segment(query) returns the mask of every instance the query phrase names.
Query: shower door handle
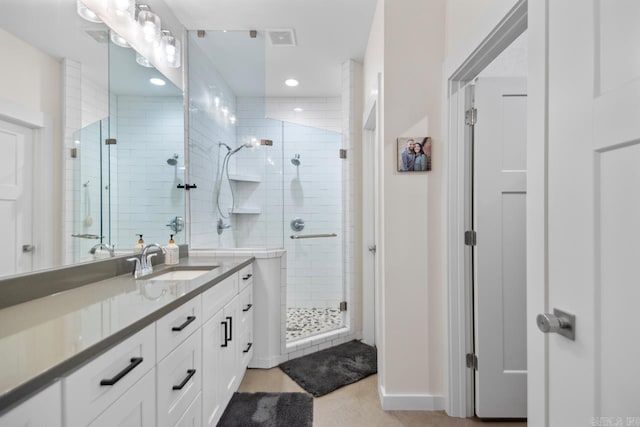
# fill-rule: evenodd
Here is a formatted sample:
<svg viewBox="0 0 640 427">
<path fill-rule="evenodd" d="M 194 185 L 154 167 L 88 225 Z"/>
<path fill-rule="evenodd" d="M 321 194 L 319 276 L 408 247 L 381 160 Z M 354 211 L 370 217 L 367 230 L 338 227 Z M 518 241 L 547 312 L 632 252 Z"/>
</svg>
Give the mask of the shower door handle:
<svg viewBox="0 0 640 427">
<path fill-rule="evenodd" d="M 187 191 L 191 190 L 192 189 L 196 189 L 197 187 L 197 185 L 195 184 L 192 185 L 188 184 L 182 185 L 184 184 L 178 184 L 176 188 L 180 189 L 184 189 Z"/>
</svg>

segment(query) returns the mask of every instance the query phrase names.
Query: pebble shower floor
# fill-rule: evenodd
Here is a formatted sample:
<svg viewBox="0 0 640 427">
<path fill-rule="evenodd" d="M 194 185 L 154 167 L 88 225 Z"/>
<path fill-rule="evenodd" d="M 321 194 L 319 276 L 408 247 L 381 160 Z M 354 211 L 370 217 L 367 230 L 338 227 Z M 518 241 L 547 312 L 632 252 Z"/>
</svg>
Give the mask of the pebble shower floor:
<svg viewBox="0 0 640 427">
<path fill-rule="evenodd" d="M 304 338 L 337 329 L 343 326 L 342 315 L 339 309 L 321 308 L 287 308 L 286 338 L 287 342 Z"/>
</svg>

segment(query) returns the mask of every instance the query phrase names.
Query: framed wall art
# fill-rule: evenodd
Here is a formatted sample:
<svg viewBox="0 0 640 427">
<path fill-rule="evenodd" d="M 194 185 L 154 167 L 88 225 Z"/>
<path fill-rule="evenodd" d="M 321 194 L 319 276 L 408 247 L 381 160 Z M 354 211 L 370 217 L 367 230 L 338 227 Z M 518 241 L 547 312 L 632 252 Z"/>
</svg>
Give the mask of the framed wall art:
<svg viewBox="0 0 640 427">
<path fill-rule="evenodd" d="M 431 137 L 399 137 L 397 140 L 397 168 L 398 172 L 421 172 L 430 171 L 432 167 L 431 157 L 432 141 Z"/>
</svg>

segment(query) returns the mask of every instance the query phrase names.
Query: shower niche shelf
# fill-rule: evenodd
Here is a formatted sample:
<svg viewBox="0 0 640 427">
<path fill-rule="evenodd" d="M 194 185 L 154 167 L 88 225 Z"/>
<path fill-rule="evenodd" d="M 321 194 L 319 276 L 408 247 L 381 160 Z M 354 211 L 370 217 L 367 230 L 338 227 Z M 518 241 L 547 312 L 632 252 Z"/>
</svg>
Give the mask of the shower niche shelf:
<svg viewBox="0 0 640 427">
<path fill-rule="evenodd" d="M 229 174 L 229 179 L 233 181 L 242 182 L 258 183 L 261 182 L 261 177 L 257 175 L 235 174 Z"/>
<path fill-rule="evenodd" d="M 253 215 L 262 213 L 262 209 L 259 207 L 238 207 L 234 208 L 229 208 L 229 213 L 234 214 L 251 214 Z"/>
</svg>

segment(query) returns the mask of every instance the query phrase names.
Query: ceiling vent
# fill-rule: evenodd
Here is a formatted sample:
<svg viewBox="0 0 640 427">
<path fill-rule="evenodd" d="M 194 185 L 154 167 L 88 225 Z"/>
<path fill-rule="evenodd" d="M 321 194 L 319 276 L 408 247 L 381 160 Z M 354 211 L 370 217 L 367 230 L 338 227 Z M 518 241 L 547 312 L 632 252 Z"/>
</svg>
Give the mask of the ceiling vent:
<svg viewBox="0 0 640 427">
<path fill-rule="evenodd" d="M 86 30 L 85 32 L 93 39 L 97 42 L 100 43 L 108 43 L 109 39 L 109 35 L 108 31 L 104 30 Z"/>
<path fill-rule="evenodd" d="M 293 29 L 273 29 L 271 30 L 266 30 L 268 35 L 268 39 L 271 46 L 276 46 L 280 47 L 289 46 L 289 47 L 296 46 L 296 42 L 295 33 Z"/>
</svg>

